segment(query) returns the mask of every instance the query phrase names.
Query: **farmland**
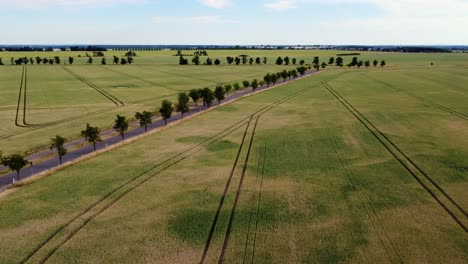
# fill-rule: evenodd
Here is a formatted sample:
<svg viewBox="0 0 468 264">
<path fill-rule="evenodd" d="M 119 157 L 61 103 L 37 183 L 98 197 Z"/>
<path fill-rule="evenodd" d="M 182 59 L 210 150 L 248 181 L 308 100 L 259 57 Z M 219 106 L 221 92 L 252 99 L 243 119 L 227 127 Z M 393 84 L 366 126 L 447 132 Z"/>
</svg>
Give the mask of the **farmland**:
<svg viewBox="0 0 468 264">
<path fill-rule="evenodd" d="M 161 263 L 213 263 L 223 260 L 227 263 L 465 263 L 468 258 L 467 218 L 468 160 L 468 95 L 467 56 L 463 54 L 381 54 L 365 53 L 363 59 L 381 58 L 391 62 L 388 68 L 340 70 L 334 69 L 236 101 L 129 144 L 76 164 L 16 190 L 0 199 L 0 263 Z M 126 106 L 118 106 L 105 97 L 96 95 L 91 88 L 59 66 L 29 66 L 27 122 L 44 123 L 68 120 L 0 141 L 3 149 L 26 151 L 41 144 L 57 131 L 70 137 L 87 121 L 105 127 L 117 112 L 130 115 L 145 108 L 157 107 L 162 98 L 173 98 L 176 91 L 256 78 L 285 67 L 272 65 L 250 66 L 178 66 L 169 53 L 144 53 L 134 66 L 103 66 L 78 64 L 65 67 L 122 101 Z M 14 123 L 21 67 L 0 67 L 2 98 L 2 133 L 22 132 L 29 128 L 7 126 Z M 331 57 L 331 51 L 310 52 L 300 51 L 245 51 L 268 57 L 271 64 L 277 56 L 287 55 L 311 61 L 313 56 Z M 213 51 L 212 58 L 228 56 L 227 51 Z M 87 117 L 66 120 L 79 114 Z"/>
</svg>

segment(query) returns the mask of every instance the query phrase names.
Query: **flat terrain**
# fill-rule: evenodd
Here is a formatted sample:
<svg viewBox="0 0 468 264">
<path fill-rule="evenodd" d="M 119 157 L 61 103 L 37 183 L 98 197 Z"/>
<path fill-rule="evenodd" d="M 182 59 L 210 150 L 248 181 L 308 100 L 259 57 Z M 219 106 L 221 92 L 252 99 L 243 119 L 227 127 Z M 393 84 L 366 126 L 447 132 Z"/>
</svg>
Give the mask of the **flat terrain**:
<svg viewBox="0 0 468 264">
<path fill-rule="evenodd" d="M 466 263 L 468 259 L 467 215 L 468 163 L 468 97 L 465 54 L 417 55 L 388 54 L 385 59 L 399 56 L 394 66 L 382 69 L 328 71 L 249 97 L 194 118 L 133 143 L 72 166 L 18 189 L 0 199 L 0 263 L 198 263 L 213 263 L 223 260 L 228 263 Z M 112 77 L 115 72 L 96 66 L 77 65 L 69 68 L 104 88 L 122 84 Z M 139 71 L 135 65 L 125 70 L 125 74 L 143 74 L 148 68 L 158 76 L 158 65 L 151 65 Z M 139 95 L 123 90 L 120 96 L 129 102 L 143 100 Z M 17 67 L 9 76 L 6 81 L 21 78 Z M 243 69 L 251 75 L 254 68 L 229 66 L 228 70 Z M 104 100 L 93 102 L 105 108 L 113 105 Z M 263 66 L 258 68 L 259 76 L 271 70 Z M 164 78 L 154 77 L 153 82 L 162 82 Z M 427 61 L 435 61 L 436 67 L 430 67 Z M 107 66 L 117 72 L 123 68 Z M 202 72 L 202 67 L 187 67 Z M 185 89 L 174 84 L 170 88 Z M 151 71 L 145 78 L 153 78 Z M 130 84 L 139 82 L 125 79 Z"/>
<path fill-rule="evenodd" d="M 220 58 L 221 62 L 220 66 L 178 66 L 178 56 L 173 56 L 176 51 L 137 51 L 134 65 L 109 65 L 113 55 L 122 56 L 124 51 L 110 51 L 105 53 L 108 65 L 104 66 L 100 64 L 100 58 L 94 58 L 94 65 L 86 64 L 86 52 L 0 52 L 0 56 L 6 65 L 0 67 L 0 122 L 4 125 L 0 126 L 0 149 L 5 154 L 18 153 L 28 153 L 47 147 L 48 141 L 58 132 L 69 140 L 79 137 L 79 133 L 87 122 L 106 130 L 111 127 L 116 114 L 120 114 L 132 118 L 137 111 L 156 111 L 164 98 L 175 101 L 177 92 L 198 88 L 209 87 L 213 89 L 218 84 L 226 84 L 261 78 L 268 72 L 276 72 L 296 67 L 298 65 L 278 66 L 274 64 L 278 56 L 296 58 L 298 62 L 303 59 L 308 64 L 312 63 L 313 57 L 318 55 L 324 62 L 340 53 L 350 53 L 345 51 L 280 51 L 236 50 L 208 51 L 210 59 Z M 364 52 L 359 58 L 363 60 L 386 59 L 390 67 L 430 67 L 430 62 L 435 63 L 434 67 L 466 67 L 467 54 L 409 54 Z M 10 65 L 10 58 L 28 57 L 33 58 L 37 56 L 48 58 L 61 57 L 62 65 L 28 65 L 27 67 Z M 268 61 L 267 65 L 227 65 L 225 58 L 229 56 L 238 56 L 243 54 L 253 57 L 267 57 Z M 75 57 L 74 65 L 64 65 L 69 55 Z M 344 56 L 345 64 L 349 63 L 353 56 Z M 206 57 L 200 57 L 203 63 Z"/>
</svg>

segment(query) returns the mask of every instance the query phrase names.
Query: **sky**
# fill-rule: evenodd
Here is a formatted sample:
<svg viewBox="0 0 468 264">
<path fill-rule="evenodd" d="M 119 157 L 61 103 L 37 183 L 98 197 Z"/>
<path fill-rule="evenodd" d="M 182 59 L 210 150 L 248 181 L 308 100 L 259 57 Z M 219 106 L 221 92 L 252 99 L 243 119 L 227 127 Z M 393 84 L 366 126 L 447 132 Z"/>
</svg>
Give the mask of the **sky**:
<svg viewBox="0 0 468 264">
<path fill-rule="evenodd" d="M 468 0 L 215 0 L 0 0 L 0 44 L 142 44 L 167 45 L 171 44 L 268 45 L 309 45 L 313 44 L 356 45 L 468 45 Z"/>
</svg>

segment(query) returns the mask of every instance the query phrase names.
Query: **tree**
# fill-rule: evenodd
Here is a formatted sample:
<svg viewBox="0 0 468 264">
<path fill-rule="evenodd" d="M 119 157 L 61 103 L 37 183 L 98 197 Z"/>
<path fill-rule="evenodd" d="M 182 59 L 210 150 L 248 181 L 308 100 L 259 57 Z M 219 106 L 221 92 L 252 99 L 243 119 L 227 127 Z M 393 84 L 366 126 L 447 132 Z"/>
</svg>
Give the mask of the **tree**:
<svg viewBox="0 0 468 264">
<path fill-rule="evenodd" d="M 322 70 L 323 69 L 326 68 L 327 65 L 324 61 L 321 65 Z"/>
<path fill-rule="evenodd" d="M 247 55 L 241 55 L 242 60 L 242 64 L 246 64 L 247 62 Z"/>
<path fill-rule="evenodd" d="M 377 66 L 379 62 L 376 60 L 375 61 L 374 59 L 373 64 L 375 68 Z"/>
<path fill-rule="evenodd" d="M 221 86 L 217 86 L 215 89 L 214 94 L 217 100 L 219 105 L 221 101 L 225 99 L 225 91 L 223 87 Z"/>
<path fill-rule="evenodd" d="M 42 61 L 42 57 L 41 59 L 38 55 L 36 58 L 36 64 L 40 64 Z M 72 64 L 71 62 L 70 64 Z"/>
<path fill-rule="evenodd" d="M 227 95 L 232 89 L 232 85 L 228 84 L 224 85 L 224 88 Z"/>
<path fill-rule="evenodd" d="M 384 60 L 382 60 L 380 64 L 381 67 L 384 67 L 386 65 L 386 61 Z"/>
<path fill-rule="evenodd" d="M 55 56 L 54 59 L 55 63 L 58 65 L 60 65 L 61 61 L 59 56 Z"/>
<path fill-rule="evenodd" d="M 302 77 L 305 73 L 307 69 L 306 67 L 302 66 L 300 67 L 298 67 L 297 70 Z"/>
<path fill-rule="evenodd" d="M 121 58 L 120 60 L 120 64 L 123 65 L 127 64 L 127 60 L 125 58 Z"/>
<path fill-rule="evenodd" d="M 257 57 L 255 60 L 256 65 L 257 64 L 261 64 L 261 60 L 260 57 Z"/>
<path fill-rule="evenodd" d="M 292 76 L 294 79 L 298 77 L 297 71 L 294 69 L 291 71 Z"/>
<path fill-rule="evenodd" d="M 357 66 L 358 62 L 358 58 L 357 57 L 353 57 L 352 59 L 351 66 Z"/>
<path fill-rule="evenodd" d="M 271 81 L 271 76 L 268 72 L 264 77 L 265 78 L 263 78 L 265 82 L 267 85 L 267 87 L 271 84 L 272 80 Z"/>
<path fill-rule="evenodd" d="M 49 62 L 50 61 L 46 58 L 43 58 L 42 62 L 43 60 L 43 64 L 48 64 Z"/>
<path fill-rule="evenodd" d="M 181 118 L 183 118 L 184 113 L 185 113 L 189 112 L 189 108 L 188 103 L 190 99 L 190 98 L 185 92 L 181 92 L 178 96 L 178 102 L 176 111 L 181 113 Z"/>
<path fill-rule="evenodd" d="M 280 57 L 278 57 L 276 61 L 276 65 L 282 65 L 283 63 L 283 59 Z"/>
<path fill-rule="evenodd" d="M 363 66 L 364 64 L 365 63 L 361 60 L 357 63 L 357 67 L 359 68 Z"/>
<path fill-rule="evenodd" d="M 271 83 L 274 85 L 277 81 L 278 79 L 276 74 L 272 74 L 270 75 L 271 77 Z"/>
<path fill-rule="evenodd" d="M 180 56 L 179 59 L 179 65 L 186 65 L 188 64 L 188 60 L 186 59 L 182 56 Z M 115 63 L 115 59 L 114 57 L 114 61 Z M 117 59 L 118 61 L 118 58 Z"/>
<path fill-rule="evenodd" d="M 81 136 L 83 136 L 87 142 L 92 143 L 94 148 L 94 151 L 96 151 L 96 143 L 102 141 L 100 137 L 98 128 L 96 127 L 91 127 L 88 122 L 85 130 L 81 131 Z"/>
<path fill-rule="evenodd" d="M 292 64 L 295 65 L 296 65 L 297 61 L 297 59 L 295 58 L 292 59 Z"/>
<path fill-rule="evenodd" d="M 168 100 L 163 100 L 159 112 L 161 115 L 165 123 L 166 126 L 168 120 L 171 116 L 174 109 L 173 108 L 172 102 L 171 102 Z"/>
<path fill-rule="evenodd" d="M 288 72 L 285 70 L 284 69 L 281 73 L 281 78 L 283 78 L 284 83 L 288 77 Z"/>
<path fill-rule="evenodd" d="M 239 65 L 241 61 L 242 60 L 238 57 L 236 57 L 235 60 L 236 65 Z"/>
<path fill-rule="evenodd" d="M 128 64 L 132 64 L 134 60 L 135 59 L 131 56 L 127 57 L 127 60 Z"/>
<path fill-rule="evenodd" d="M 74 58 L 73 57 L 69 57 L 68 60 L 68 61 L 71 66 L 74 62 Z"/>
<path fill-rule="evenodd" d="M 234 62 L 234 58 L 229 56 L 225 58 L 227 59 L 226 60 L 228 64 L 232 64 Z"/>
<path fill-rule="evenodd" d="M 102 57 L 101 62 L 102 65 L 106 65 L 106 58 L 104 57 Z"/>
<path fill-rule="evenodd" d="M 267 64 L 267 57 L 263 57 L 263 64 Z"/>
<path fill-rule="evenodd" d="M 125 116 L 123 116 L 117 115 L 115 121 L 114 120 L 114 125 L 113 127 L 116 131 L 120 133 L 122 140 L 124 139 L 124 134 L 128 129 L 128 125 L 129 127 L 128 121 L 127 121 Z"/>
<path fill-rule="evenodd" d="M 65 142 L 65 138 L 62 137 L 58 135 L 54 136 L 56 137 L 50 139 L 51 144 L 50 146 L 50 150 L 56 149 L 59 156 L 59 161 L 61 165 L 62 163 L 62 157 L 67 154 L 67 151 L 64 146 Z"/>
<path fill-rule="evenodd" d="M 249 64 L 252 65 L 254 63 L 254 59 L 251 57 L 249 60 Z"/>
<path fill-rule="evenodd" d="M 370 62 L 371 61 L 367 60 L 365 62 L 365 67 L 368 68 L 370 66 Z"/>
<path fill-rule="evenodd" d="M 258 88 L 259 84 L 257 79 L 254 79 L 251 84 L 252 90 L 252 92 L 256 92 L 254 91 Z"/>
<path fill-rule="evenodd" d="M 204 64 L 208 65 L 212 65 L 213 63 L 212 59 L 210 59 L 209 56 L 206 60 L 206 63 Z"/>
<path fill-rule="evenodd" d="M 234 90 L 239 90 L 240 88 L 240 87 L 239 83 L 234 83 L 233 86 Z"/>
<path fill-rule="evenodd" d="M 335 61 L 336 66 L 342 67 L 343 65 L 343 58 L 341 57 L 337 57 Z"/>
<path fill-rule="evenodd" d="M 135 118 L 138 120 L 141 127 L 144 127 L 145 131 L 146 132 L 147 132 L 147 128 L 152 122 L 152 117 L 151 112 L 145 111 L 141 112 L 137 112 L 135 115 Z"/>
<path fill-rule="evenodd" d="M 113 63 L 115 64 L 119 64 L 119 58 L 117 56 L 113 56 Z"/>
<path fill-rule="evenodd" d="M 214 94 L 209 88 L 204 88 L 202 91 L 202 95 L 204 103 L 205 106 L 210 107 L 214 99 L 215 99 Z"/>
<path fill-rule="evenodd" d="M 287 55 L 284 59 L 284 61 L 285 65 L 289 65 L 290 63 L 290 59 Z"/>
<path fill-rule="evenodd" d="M 20 178 L 20 170 L 28 164 L 30 163 L 21 155 L 17 154 L 13 154 L 13 155 L 6 157 L 2 158 L 2 163 L 3 165 L 8 167 L 11 170 L 16 172 L 17 174 L 17 179 L 19 182 Z"/>
<path fill-rule="evenodd" d="M 259 86 L 262 87 L 266 84 L 264 80 L 260 80 L 259 82 Z"/>
<path fill-rule="evenodd" d="M 244 88 L 246 88 L 250 86 L 250 82 L 246 80 L 244 80 L 243 83 Z"/>
<path fill-rule="evenodd" d="M 195 55 L 193 59 L 192 58 L 192 63 L 196 64 L 194 65 L 199 65 L 200 63 L 200 59 L 198 55 Z"/>
<path fill-rule="evenodd" d="M 88 59 L 88 64 L 92 64 L 93 63 L 93 59 L 94 58 L 90 57 Z"/>
<path fill-rule="evenodd" d="M 220 65 L 221 62 L 217 57 L 214 62 L 215 65 Z"/>
<path fill-rule="evenodd" d="M 305 63 L 304 59 L 303 61 L 302 59 L 299 63 L 300 65 L 304 65 Z"/>
<path fill-rule="evenodd" d="M 315 56 L 313 60 L 313 65 L 319 65 L 320 61 L 319 62 L 319 57 L 317 56 Z"/>
<path fill-rule="evenodd" d="M 334 57 L 330 57 L 328 64 L 328 65 L 332 65 L 336 62 L 335 61 Z"/>
<path fill-rule="evenodd" d="M 200 100 L 200 95 L 199 90 L 195 89 L 191 89 L 189 92 L 189 97 L 192 98 L 192 99 L 196 105 L 197 102 L 199 98 Z"/>
</svg>

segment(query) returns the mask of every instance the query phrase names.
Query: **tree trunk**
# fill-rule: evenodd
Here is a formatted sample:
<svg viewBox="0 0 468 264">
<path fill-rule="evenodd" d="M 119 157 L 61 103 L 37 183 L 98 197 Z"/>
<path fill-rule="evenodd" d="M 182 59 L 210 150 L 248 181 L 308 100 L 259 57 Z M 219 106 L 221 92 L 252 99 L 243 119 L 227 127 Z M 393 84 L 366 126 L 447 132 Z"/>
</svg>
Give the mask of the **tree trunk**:
<svg viewBox="0 0 468 264">
<path fill-rule="evenodd" d="M 94 151 L 96 151 L 96 144 L 97 143 L 93 142 Z"/>
<path fill-rule="evenodd" d="M 145 134 L 147 131 L 147 126 L 149 125 L 145 125 Z"/>
<path fill-rule="evenodd" d="M 59 155 L 59 161 L 61 165 L 62 163 L 62 155 Z"/>
<path fill-rule="evenodd" d="M 17 172 L 17 181 L 20 181 L 20 171 L 19 170 L 15 172 Z"/>
<path fill-rule="evenodd" d="M 121 137 L 123 141 L 124 139 L 124 132 L 121 132 Z"/>
<path fill-rule="evenodd" d="M 165 119 L 165 125 L 167 125 L 168 119 Z"/>
</svg>

